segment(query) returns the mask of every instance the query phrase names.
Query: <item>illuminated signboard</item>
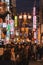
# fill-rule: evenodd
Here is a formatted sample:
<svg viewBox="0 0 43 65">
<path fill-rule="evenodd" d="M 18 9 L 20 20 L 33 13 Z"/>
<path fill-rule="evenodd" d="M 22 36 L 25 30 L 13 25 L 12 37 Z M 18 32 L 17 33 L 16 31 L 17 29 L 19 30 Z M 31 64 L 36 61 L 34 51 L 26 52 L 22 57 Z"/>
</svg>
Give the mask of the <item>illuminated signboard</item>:
<svg viewBox="0 0 43 65">
<path fill-rule="evenodd" d="M 10 22 L 10 26 L 11 28 L 10 29 L 11 33 L 14 33 L 14 22 L 11 18 Z"/>
<path fill-rule="evenodd" d="M 34 39 L 38 38 L 37 37 L 37 35 L 35 31 L 34 33 Z"/>
<path fill-rule="evenodd" d="M 36 13 L 36 7 L 33 7 L 33 29 L 36 29 L 37 20 Z"/>
<path fill-rule="evenodd" d="M 36 24 L 36 16 L 33 16 L 33 24 Z"/>
<path fill-rule="evenodd" d="M 3 23 L 3 28 L 6 28 L 7 26 L 7 24 L 5 23 Z"/>
<path fill-rule="evenodd" d="M 33 10 L 33 16 L 37 15 L 36 14 L 36 7 L 34 5 Z"/>
<path fill-rule="evenodd" d="M 10 31 L 10 27 L 11 28 L 9 23 L 7 26 L 7 31 Z"/>
<path fill-rule="evenodd" d="M 17 16 L 15 16 L 14 19 L 14 25 L 16 28 L 18 23 L 17 20 Z"/>
<path fill-rule="evenodd" d="M 37 43 L 37 29 L 36 31 L 37 27 L 37 22 L 36 11 L 36 7 L 33 7 L 33 25 L 34 37 L 34 42 Z"/>
<path fill-rule="evenodd" d="M 8 24 L 6 30 L 7 28 L 7 37 L 10 38 L 10 31 L 11 27 L 10 24 Z"/>
<path fill-rule="evenodd" d="M 37 17 L 35 16 L 33 16 L 33 29 L 36 29 L 37 27 Z"/>
</svg>

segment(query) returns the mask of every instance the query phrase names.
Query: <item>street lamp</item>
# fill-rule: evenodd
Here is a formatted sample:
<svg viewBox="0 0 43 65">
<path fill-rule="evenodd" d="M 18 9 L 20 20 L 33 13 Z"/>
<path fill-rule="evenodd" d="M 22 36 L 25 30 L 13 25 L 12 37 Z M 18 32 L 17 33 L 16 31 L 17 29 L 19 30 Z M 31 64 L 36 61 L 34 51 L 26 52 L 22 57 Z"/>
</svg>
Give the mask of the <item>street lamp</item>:
<svg viewBox="0 0 43 65">
<path fill-rule="evenodd" d="M 27 18 L 27 16 L 25 12 L 23 16 L 24 22 Z"/>
<path fill-rule="evenodd" d="M 31 19 L 32 17 L 29 13 L 28 15 L 28 19 Z"/>
<path fill-rule="evenodd" d="M 22 19 L 22 15 L 23 14 L 19 15 L 19 19 Z"/>
</svg>

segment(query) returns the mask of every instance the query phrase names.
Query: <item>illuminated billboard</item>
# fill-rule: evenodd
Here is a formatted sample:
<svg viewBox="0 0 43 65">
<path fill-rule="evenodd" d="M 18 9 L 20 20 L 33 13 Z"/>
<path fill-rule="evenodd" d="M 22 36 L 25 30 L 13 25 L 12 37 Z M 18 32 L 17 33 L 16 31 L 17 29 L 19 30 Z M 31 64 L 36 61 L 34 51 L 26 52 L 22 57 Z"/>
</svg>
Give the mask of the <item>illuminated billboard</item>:
<svg viewBox="0 0 43 65">
<path fill-rule="evenodd" d="M 2 26 L 4 27 L 2 28 L 4 28 L 8 27 L 7 26 L 6 22 L 5 24 L 4 22 Z"/>
<path fill-rule="evenodd" d="M 18 19 L 16 15 L 14 18 L 14 26 L 17 27 L 18 26 L 18 22 L 17 19 Z"/>
</svg>

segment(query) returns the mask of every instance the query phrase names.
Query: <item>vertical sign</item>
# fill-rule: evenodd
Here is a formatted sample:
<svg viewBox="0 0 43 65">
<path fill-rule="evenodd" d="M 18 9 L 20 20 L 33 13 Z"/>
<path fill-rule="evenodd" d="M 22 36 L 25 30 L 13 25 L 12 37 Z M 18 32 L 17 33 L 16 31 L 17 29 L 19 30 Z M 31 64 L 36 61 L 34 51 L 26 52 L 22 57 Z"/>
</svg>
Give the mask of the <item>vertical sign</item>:
<svg viewBox="0 0 43 65">
<path fill-rule="evenodd" d="M 37 40 L 37 33 L 36 28 L 37 30 L 36 21 L 36 7 L 33 7 L 33 27 L 34 37 L 34 41 L 36 44 Z"/>
<path fill-rule="evenodd" d="M 10 36 L 10 29 L 9 18 L 9 13 L 7 16 L 7 32 L 6 41 L 8 40 L 9 42 Z M 5 0 L 5 1 L 7 4 L 7 10 L 9 11 L 10 4 L 10 0 Z M 8 42 L 6 42 L 6 43 L 7 43 Z"/>
<path fill-rule="evenodd" d="M 36 29 L 36 18 L 37 20 L 36 13 L 36 7 L 33 7 L 33 31 L 37 30 Z"/>
<path fill-rule="evenodd" d="M 10 31 L 13 35 L 14 33 L 14 22 L 11 18 L 10 23 L 10 28 L 11 26 Z"/>
<path fill-rule="evenodd" d="M 16 28 L 18 24 L 17 20 L 17 16 L 15 16 L 14 19 L 14 25 Z"/>
<path fill-rule="evenodd" d="M 6 28 L 8 32 L 9 32 L 11 28 L 10 23 L 9 19 L 8 21 L 7 19 L 7 28 Z"/>
<path fill-rule="evenodd" d="M 9 37 L 14 38 L 14 20 L 11 19 L 10 22 L 10 28 L 11 26 L 10 30 L 10 34 L 11 36 Z"/>
<path fill-rule="evenodd" d="M 6 31 L 7 29 L 6 39 L 6 43 L 9 42 L 10 36 L 10 30 L 11 26 L 10 25 L 9 20 L 7 20 L 7 24 Z"/>
</svg>

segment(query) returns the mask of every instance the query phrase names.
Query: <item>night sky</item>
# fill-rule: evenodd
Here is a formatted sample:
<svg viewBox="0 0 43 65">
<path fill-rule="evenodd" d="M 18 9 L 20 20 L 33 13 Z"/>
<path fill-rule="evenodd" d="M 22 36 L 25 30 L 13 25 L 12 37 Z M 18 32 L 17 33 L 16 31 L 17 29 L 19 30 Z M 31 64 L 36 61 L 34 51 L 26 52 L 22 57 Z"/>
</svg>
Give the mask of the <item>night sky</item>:
<svg viewBox="0 0 43 65">
<path fill-rule="evenodd" d="M 17 13 L 26 12 L 30 12 L 31 14 L 34 4 L 34 2 L 35 0 L 16 0 L 16 5 L 17 9 L 16 7 Z M 38 8 L 39 6 L 39 0 L 36 0 L 36 7 Z"/>
</svg>

